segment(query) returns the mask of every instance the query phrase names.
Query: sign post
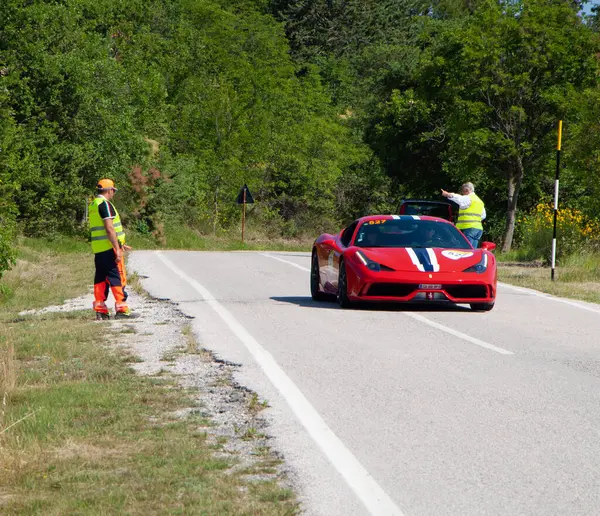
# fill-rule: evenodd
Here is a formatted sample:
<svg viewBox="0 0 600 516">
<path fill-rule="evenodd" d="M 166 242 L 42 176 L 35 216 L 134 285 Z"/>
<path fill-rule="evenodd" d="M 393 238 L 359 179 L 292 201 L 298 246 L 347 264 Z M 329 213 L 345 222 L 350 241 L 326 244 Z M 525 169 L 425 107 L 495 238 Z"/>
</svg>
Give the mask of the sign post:
<svg viewBox="0 0 600 516">
<path fill-rule="evenodd" d="M 243 193 L 242 222 L 242 243 L 244 243 L 244 238 L 245 220 L 245 215 L 246 207 L 245 209 L 246 203 L 246 189 L 243 189 Z"/>
<path fill-rule="evenodd" d="M 255 203 L 251 193 L 248 188 L 246 184 L 244 184 L 237 196 L 237 204 L 242 204 L 242 243 L 244 243 L 245 219 L 245 212 L 246 208 L 245 207 L 247 203 Z"/>
<path fill-rule="evenodd" d="M 556 251 L 557 243 L 556 235 L 557 237 L 557 222 L 558 202 L 559 186 L 560 164 L 561 150 L 562 128 L 562 120 L 559 120 L 558 125 L 558 140 L 557 145 L 556 168 L 555 182 L 554 199 L 553 235 L 552 246 L 551 269 L 551 281 L 554 281 L 555 277 Z"/>
</svg>

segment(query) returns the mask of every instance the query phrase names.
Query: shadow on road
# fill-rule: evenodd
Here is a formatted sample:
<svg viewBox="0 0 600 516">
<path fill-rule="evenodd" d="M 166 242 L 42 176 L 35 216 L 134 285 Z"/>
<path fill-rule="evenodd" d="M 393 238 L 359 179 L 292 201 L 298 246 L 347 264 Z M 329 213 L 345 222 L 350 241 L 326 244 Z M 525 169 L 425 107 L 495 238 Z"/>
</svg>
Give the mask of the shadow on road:
<svg viewBox="0 0 600 516">
<path fill-rule="evenodd" d="M 303 307 L 321 308 L 328 309 L 340 309 L 340 307 L 332 296 L 332 301 L 317 301 L 313 300 L 310 296 L 274 296 L 270 298 L 275 301 L 293 304 Z"/>
<path fill-rule="evenodd" d="M 477 313 L 466 306 L 449 303 L 438 303 L 432 302 L 430 303 L 362 303 L 353 305 L 349 310 L 370 311 L 401 312 L 464 312 Z M 303 307 L 334 309 L 343 310 L 332 296 L 332 301 L 315 301 L 309 296 L 274 296 L 270 298 L 275 301 L 293 304 Z"/>
</svg>

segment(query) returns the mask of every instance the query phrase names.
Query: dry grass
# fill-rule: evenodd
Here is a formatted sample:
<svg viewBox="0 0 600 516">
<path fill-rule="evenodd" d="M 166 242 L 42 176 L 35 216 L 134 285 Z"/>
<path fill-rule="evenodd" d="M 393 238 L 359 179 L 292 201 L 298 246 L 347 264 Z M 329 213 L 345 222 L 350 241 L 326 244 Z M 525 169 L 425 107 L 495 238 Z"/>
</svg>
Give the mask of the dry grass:
<svg viewBox="0 0 600 516">
<path fill-rule="evenodd" d="M 6 429 L 6 414 L 9 396 L 16 384 L 16 364 L 14 348 L 12 341 L 7 340 L 4 335 L 0 335 L 0 423 L 0 436 Z"/>
<path fill-rule="evenodd" d="M 136 271 L 131 274 L 127 273 L 127 278 L 128 288 L 135 292 L 136 294 L 141 295 L 147 295 L 143 287 L 139 276 Z"/>
<path fill-rule="evenodd" d="M 188 324 L 183 327 L 182 332 L 185 338 L 186 343 L 186 347 L 185 352 L 188 354 L 200 354 L 201 351 L 190 324 Z"/>
</svg>

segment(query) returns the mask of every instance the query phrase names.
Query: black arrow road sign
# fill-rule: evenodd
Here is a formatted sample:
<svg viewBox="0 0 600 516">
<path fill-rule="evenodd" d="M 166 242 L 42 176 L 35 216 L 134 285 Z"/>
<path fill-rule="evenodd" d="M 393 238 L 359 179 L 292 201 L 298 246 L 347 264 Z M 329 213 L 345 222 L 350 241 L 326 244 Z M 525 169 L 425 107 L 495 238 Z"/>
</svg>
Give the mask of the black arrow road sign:
<svg viewBox="0 0 600 516">
<path fill-rule="evenodd" d="M 245 204 L 254 203 L 254 200 L 251 193 L 248 188 L 246 184 L 243 184 L 245 185 L 241 188 L 239 193 L 237 197 L 237 204 Z M 245 192 L 245 196 L 244 198 L 244 194 Z"/>
</svg>

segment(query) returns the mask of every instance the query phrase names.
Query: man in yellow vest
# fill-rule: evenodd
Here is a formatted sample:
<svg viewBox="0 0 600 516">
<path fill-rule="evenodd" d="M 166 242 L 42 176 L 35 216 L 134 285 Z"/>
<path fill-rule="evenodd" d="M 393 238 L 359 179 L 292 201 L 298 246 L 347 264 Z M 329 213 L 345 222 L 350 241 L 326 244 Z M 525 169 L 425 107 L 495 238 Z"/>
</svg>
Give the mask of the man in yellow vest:
<svg viewBox="0 0 600 516">
<path fill-rule="evenodd" d="M 442 195 L 452 201 L 459 205 L 459 209 L 458 218 L 455 226 L 462 231 L 474 248 L 477 248 L 480 239 L 483 233 L 482 221 L 486 218 L 486 213 L 483 201 L 475 194 L 473 183 L 469 182 L 462 185 L 462 195 L 448 192 L 442 189 Z"/>
<path fill-rule="evenodd" d="M 127 251 L 132 248 L 125 244 L 125 235 L 118 212 L 111 201 L 117 190 L 112 179 L 101 179 L 97 185 L 97 193 L 88 210 L 91 241 L 95 261 L 94 300 L 93 306 L 97 320 L 109 319 L 110 315 L 106 302 L 110 288 L 115 299 L 115 307 L 116 317 L 131 317 L 131 312 L 127 304 L 126 279 L 123 255 L 123 250 Z"/>
</svg>

